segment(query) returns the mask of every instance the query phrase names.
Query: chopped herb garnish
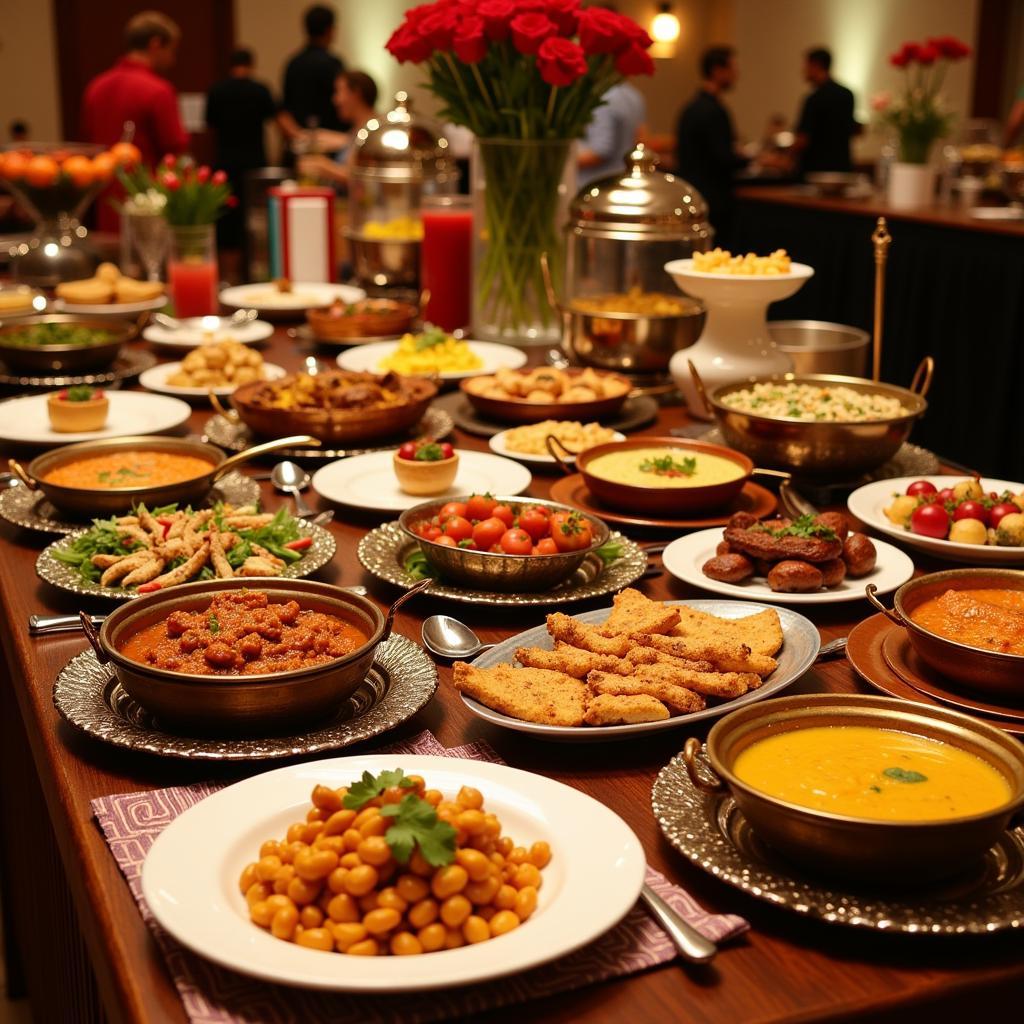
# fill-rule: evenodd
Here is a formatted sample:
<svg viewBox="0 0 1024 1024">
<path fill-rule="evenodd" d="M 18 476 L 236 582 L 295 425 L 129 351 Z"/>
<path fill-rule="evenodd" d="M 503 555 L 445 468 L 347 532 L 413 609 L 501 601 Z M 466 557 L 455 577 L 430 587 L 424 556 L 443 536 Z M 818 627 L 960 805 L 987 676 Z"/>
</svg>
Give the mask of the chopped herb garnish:
<svg viewBox="0 0 1024 1024">
<path fill-rule="evenodd" d="M 441 445 L 436 442 L 431 442 L 420 445 L 416 450 L 414 456 L 414 460 L 419 461 L 440 461 L 444 459 L 444 455 Z"/>
<path fill-rule="evenodd" d="M 671 455 L 663 456 L 645 459 L 640 463 L 640 471 L 665 476 L 692 476 L 696 471 L 696 457 L 685 457 L 678 461 Z"/>
<path fill-rule="evenodd" d="M 95 389 L 88 385 L 77 385 L 67 388 L 65 395 L 65 399 L 70 402 L 86 402 L 92 400 L 95 393 Z"/>
<path fill-rule="evenodd" d="M 903 783 L 918 783 L 927 781 L 927 776 L 919 772 L 898 767 L 890 767 L 883 770 L 883 775 L 895 781 Z"/>
<path fill-rule="evenodd" d="M 399 803 L 388 803 L 380 809 L 381 816 L 395 820 L 385 834 L 385 838 L 396 861 L 405 865 L 417 846 L 425 861 L 433 867 L 439 867 L 453 862 L 455 858 L 455 843 L 457 832 L 453 826 L 439 819 L 433 806 L 415 794 L 406 794 Z"/>
<path fill-rule="evenodd" d="M 364 771 L 361 780 L 351 785 L 343 800 L 344 808 L 358 810 L 389 788 L 395 787 L 412 788 L 414 784 L 411 779 L 406 778 L 402 769 L 384 770 L 380 775 L 375 777 L 369 771 Z"/>
<path fill-rule="evenodd" d="M 210 632 L 215 634 L 220 632 L 221 627 L 218 619 L 215 614 L 211 614 L 208 619 L 208 628 Z"/>
<path fill-rule="evenodd" d="M 449 335 L 442 328 L 432 325 L 427 325 L 422 333 L 417 336 L 415 342 L 415 351 L 422 351 L 445 343 Z"/>
<path fill-rule="evenodd" d="M 799 517 L 788 526 L 780 529 L 771 529 L 760 524 L 751 527 L 752 530 L 765 532 L 774 537 L 786 537 L 819 538 L 827 540 L 836 540 L 837 536 L 834 530 L 826 525 L 816 521 L 814 516 L 806 514 Z"/>
</svg>

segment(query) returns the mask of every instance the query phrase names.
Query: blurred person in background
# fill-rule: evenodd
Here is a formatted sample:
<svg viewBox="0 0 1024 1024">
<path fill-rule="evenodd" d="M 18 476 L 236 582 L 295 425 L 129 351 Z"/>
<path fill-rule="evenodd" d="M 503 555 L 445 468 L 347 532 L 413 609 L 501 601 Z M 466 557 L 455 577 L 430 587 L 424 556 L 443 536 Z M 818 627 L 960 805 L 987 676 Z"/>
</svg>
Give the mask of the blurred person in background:
<svg viewBox="0 0 1024 1024">
<path fill-rule="evenodd" d="M 678 175 L 693 185 L 705 198 L 709 207 L 709 218 L 716 232 L 715 244 L 726 247 L 730 244 L 734 215 L 733 178 L 736 172 L 748 164 L 748 158 L 737 151 L 732 116 L 720 98 L 733 88 L 739 75 L 733 48 L 726 46 L 714 46 L 705 51 L 701 59 L 700 68 L 702 80 L 698 92 L 682 111 L 677 122 L 676 149 Z"/>
<path fill-rule="evenodd" d="M 803 73 L 805 79 L 813 88 L 804 100 L 796 128 L 796 137 L 793 148 L 797 169 L 801 178 L 808 173 L 825 171 L 846 172 L 852 169 L 851 140 L 861 129 L 854 115 L 855 102 L 853 92 L 831 78 L 832 55 L 826 48 L 815 48 L 806 52 Z"/>
<path fill-rule="evenodd" d="M 87 86 L 83 95 L 81 111 L 81 134 L 86 141 L 108 148 L 123 138 L 126 121 L 134 124 L 133 143 L 139 148 L 145 165 L 152 166 L 166 153 L 179 154 L 188 148 L 189 138 L 181 123 L 177 95 L 173 86 L 163 75 L 174 66 L 180 33 L 177 23 L 158 11 L 143 11 L 130 19 L 124 29 L 126 53 L 112 68 L 98 75 Z M 102 199 L 96 204 L 98 226 L 105 231 L 118 231 L 119 217 L 111 203 Z"/>
<path fill-rule="evenodd" d="M 597 180 L 624 171 L 626 155 L 635 147 L 646 118 L 646 103 L 640 91 L 627 80 L 613 86 L 605 93 L 603 101 L 595 110 L 579 147 L 577 161 L 577 186 L 582 188 Z"/>
<path fill-rule="evenodd" d="M 205 120 L 215 139 L 214 166 L 226 172 L 235 194 L 244 205 L 246 172 L 267 165 L 264 138 L 264 123 L 275 116 L 275 105 L 269 87 L 252 77 L 255 59 L 249 49 L 237 49 L 231 55 L 229 76 L 213 85 L 207 94 Z M 243 243 L 244 214 L 242 204 L 226 212 L 217 224 L 218 242 L 222 247 L 237 248 Z"/>
<path fill-rule="evenodd" d="M 307 41 L 305 47 L 289 60 L 284 75 L 282 100 L 277 121 L 287 144 L 286 162 L 291 163 L 294 148 L 301 148 L 308 130 L 320 128 L 343 133 L 349 126 L 337 114 L 332 98 L 337 77 L 345 69 L 341 59 L 329 51 L 336 31 L 336 15 L 330 7 L 315 5 L 306 10 L 303 21 Z"/>
<path fill-rule="evenodd" d="M 348 133 L 320 131 L 316 133 L 316 148 L 322 152 L 298 157 L 298 168 L 301 176 L 329 184 L 347 186 L 351 161 L 355 150 L 356 133 L 376 116 L 375 107 L 378 95 L 377 85 L 369 74 L 359 71 L 344 71 L 337 77 L 333 99 L 339 118 L 352 126 Z M 325 151 L 334 153 L 333 157 L 324 155 Z"/>
</svg>

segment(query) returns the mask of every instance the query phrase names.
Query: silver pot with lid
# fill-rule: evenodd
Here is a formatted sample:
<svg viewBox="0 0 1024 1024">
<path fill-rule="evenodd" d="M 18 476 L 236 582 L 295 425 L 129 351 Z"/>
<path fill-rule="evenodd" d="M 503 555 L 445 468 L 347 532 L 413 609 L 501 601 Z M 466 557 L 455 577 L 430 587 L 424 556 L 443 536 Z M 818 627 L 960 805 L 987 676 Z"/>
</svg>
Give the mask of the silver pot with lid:
<svg viewBox="0 0 1024 1024">
<path fill-rule="evenodd" d="M 570 358 L 585 365 L 634 374 L 665 375 L 672 353 L 695 342 L 703 326 L 704 310 L 700 303 L 680 293 L 664 270 L 664 262 L 709 249 L 712 237 L 706 201 L 694 187 L 676 175 L 659 171 L 657 155 L 640 143 L 626 156 L 623 172 L 595 181 L 579 192 L 571 205 L 568 225 L 564 282 L 550 284 L 565 297 L 560 306 L 563 316 L 563 349 Z"/>
</svg>

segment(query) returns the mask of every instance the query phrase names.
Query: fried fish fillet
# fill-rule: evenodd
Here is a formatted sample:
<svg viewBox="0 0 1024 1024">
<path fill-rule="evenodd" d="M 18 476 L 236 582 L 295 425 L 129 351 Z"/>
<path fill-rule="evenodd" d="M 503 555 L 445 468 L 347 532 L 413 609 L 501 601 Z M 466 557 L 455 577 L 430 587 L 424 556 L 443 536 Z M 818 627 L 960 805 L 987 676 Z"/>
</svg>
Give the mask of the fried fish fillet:
<svg viewBox="0 0 1024 1024">
<path fill-rule="evenodd" d="M 557 612 L 548 615 L 546 620 L 548 632 L 555 640 L 564 642 L 573 647 L 597 654 L 609 655 L 621 658 L 625 656 L 632 644 L 629 636 L 623 634 L 612 637 L 604 636 L 597 628 L 580 622 L 570 616 Z"/>
<path fill-rule="evenodd" d="M 635 677 L 645 681 L 656 681 L 679 687 L 683 687 L 701 694 L 727 699 L 732 699 L 760 686 L 762 681 L 756 673 L 716 672 L 698 672 L 676 668 L 666 663 L 659 662 L 652 665 L 641 665 L 636 668 Z"/>
<path fill-rule="evenodd" d="M 680 620 L 672 630 L 670 635 L 681 636 L 692 640 L 711 641 L 722 639 L 745 644 L 755 653 L 773 657 L 783 645 L 783 634 L 778 612 L 770 608 L 756 614 L 737 619 L 725 619 L 685 606 L 679 606 Z"/>
<path fill-rule="evenodd" d="M 601 694 L 591 700 L 585 719 L 587 725 L 602 726 L 659 721 L 671 717 L 665 705 L 655 698 L 646 694 L 619 696 L 608 694 Z"/>
<path fill-rule="evenodd" d="M 695 660 L 705 660 L 711 662 L 717 670 L 724 672 L 754 672 L 763 677 L 772 674 L 778 663 L 772 658 L 762 654 L 755 654 L 748 645 L 724 638 L 718 639 L 695 639 L 673 636 L 669 637 L 645 634 L 632 634 L 631 641 L 641 646 L 649 647 L 673 656 Z"/>
<path fill-rule="evenodd" d="M 614 672 L 625 675 L 632 673 L 634 666 L 628 661 L 608 655 L 602 655 L 577 648 L 557 641 L 553 650 L 546 650 L 538 647 L 526 648 L 518 648 L 515 652 L 515 658 L 521 664 L 528 667 L 560 672 L 582 680 L 590 671 L 599 670 Z"/>
<path fill-rule="evenodd" d="M 680 658 L 647 647 L 636 647 L 629 651 L 624 660 L 632 666 L 665 663 L 679 669 L 685 669 L 696 672 L 714 672 L 715 668 L 709 661 Z M 634 669 L 630 668 L 625 674 L 633 674 Z"/>
<path fill-rule="evenodd" d="M 596 696 L 605 695 L 627 696 L 646 695 L 656 698 L 677 713 L 686 714 L 701 710 L 706 706 L 703 698 L 693 691 L 669 682 L 645 679 L 639 676 L 625 677 L 599 671 L 589 673 L 587 680 L 592 691 Z"/>
<path fill-rule="evenodd" d="M 651 600 L 636 589 L 628 588 L 615 595 L 613 602 L 613 608 L 608 618 L 600 628 L 600 632 L 609 637 L 624 634 L 641 633 L 665 634 L 680 621 L 679 611 L 674 607 L 670 607 L 661 602 Z"/>
<path fill-rule="evenodd" d="M 581 681 L 563 673 L 533 668 L 516 668 L 504 663 L 490 668 L 480 669 L 466 663 L 456 662 L 453 667 L 455 688 L 495 710 L 518 719 L 547 725 L 578 726 L 583 725 L 589 693 L 587 685 Z"/>
</svg>

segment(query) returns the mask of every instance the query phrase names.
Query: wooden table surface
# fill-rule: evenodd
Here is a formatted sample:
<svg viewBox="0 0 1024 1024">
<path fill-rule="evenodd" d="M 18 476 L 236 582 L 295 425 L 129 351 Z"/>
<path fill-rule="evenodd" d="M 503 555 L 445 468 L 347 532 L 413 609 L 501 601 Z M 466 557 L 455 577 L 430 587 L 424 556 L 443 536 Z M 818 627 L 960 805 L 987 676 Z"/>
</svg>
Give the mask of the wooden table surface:
<svg viewBox="0 0 1024 1024">
<path fill-rule="evenodd" d="M 650 972 L 475 1018 L 488 1020 L 601 1021 L 609 1020 L 711 1022 L 906 1018 L 908 1009 L 942 1020 L 956 1008 L 995 1006 L 1024 984 L 1024 949 L 1019 936 L 954 941 L 890 936 L 813 923 L 761 903 L 716 881 L 676 855 L 661 837 L 649 807 L 654 776 L 693 730 L 683 727 L 632 742 L 576 745 L 544 743 L 473 719 L 451 687 L 450 670 L 442 666 L 437 698 L 387 740 L 429 729 L 447 746 L 485 738 L 509 764 L 557 779 L 596 797 L 623 817 L 639 836 L 651 864 L 694 894 L 709 910 L 742 914 L 753 926 L 747 935 L 723 948 L 713 965 L 701 969 L 675 963 Z M 76 913 L 68 928 L 81 927 L 104 1013 L 69 1006 L 77 981 L 53 975 L 50 963 L 38 963 L 46 943 L 21 950 L 29 984 L 35 986 L 37 1005 L 68 1007 L 59 1019 L 176 1022 L 187 1020 L 162 959 L 91 816 L 91 798 L 215 778 L 229 780 L 266 770 L 268 766 L 224 768 L 125 753 L 75 734 L 59 718 L 50 699 L 55 675 L 86 644 L 79 635 L 32 639 L 25 625 L 29 613 L 73 613 L 81 603 L 35 579 L 34 560 L 48 539 L 0 523 L 2 639 L 10 672 L 2 684 L 4 748 L 12 759 L 26 737 L 32 754 L 22 754 L 23 780 L 13 785 L 8 768 L 4 813 L 7 844 L 8 936 L 53 928 L 52 943 L 69 942 L 59 922 L 29 921 L 42 894 L 33 892 L 33 878 L 11 877 L 10 872 L 44 872 L 43 853 L 25 847 L 19 814 L 29 816 L 33 806 L 15 807 L 21 793 L 29 803 L 37 775 Z M 397 630 L 416 640 L 424 616 L 448 610 L 472 624 L 486 641 L 497 641 L 541 622 L 541 611 L 447 606 L 427 598 L 412 602 L 398 617 Z M 383 606 L 396 596 L 396 590 L 366 574 L 356 560 L 356 544 L 367 528 L 387 517 L 359 516 L 340 509 L 331 527 L 338 541 L 338 557 L 321 575 L 328 582 L 365 585 Z M 820 626 L 823 642 L 843 635 L 870 611 L 864 602 L 800 609 Z M 861 687 L 847 663 L 839 660 L 814 669 L 789 692 L 852 691 Z M 305 354 L 279 330 L 264 351 L 268 359 L 295 369 Z M 699 593 L 664 574 L 640 585 L 653 598 L 687 598 Z M 647 433 L 684 423 L 683 410 L 668 407 Z M 455 440 L 462 448 L 485 449 L 485 440 L 458 433 Z M 529 493 L 546 497 L 552 477 L 537 476 Z M 199 432 L 210 411 L 200 406 L 190 420 L 189 429 Z M 273 510 L 285 500 L 263 484 L 266 506 Z"/>
</svg>

